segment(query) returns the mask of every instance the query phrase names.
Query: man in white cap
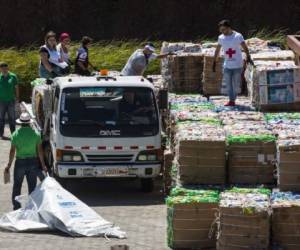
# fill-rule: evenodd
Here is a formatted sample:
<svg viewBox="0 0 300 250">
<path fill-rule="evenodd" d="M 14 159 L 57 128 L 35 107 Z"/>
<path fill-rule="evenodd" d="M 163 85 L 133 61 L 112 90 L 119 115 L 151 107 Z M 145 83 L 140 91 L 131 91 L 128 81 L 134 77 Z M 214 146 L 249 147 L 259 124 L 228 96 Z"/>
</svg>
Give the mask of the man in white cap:
<svg viewBox="0 0 300 250">
<path fill-rule="evenodd" d="M 158 55 L 155 53 L 155 48 L 153 44 L 151 43 L 147 43 L 143 49 L 138 49 L 131 55 L 126 64 L 121 72 L 121 75 L 126 76 L 142 76 L 148 65 L 151 60 L 158 59 L 162 59 L 168 56 L 168 55 L 172 55 L 173 53 L 162 54 Z"/>
<path fill-rule="evenodd" d="M 37 181 L 37 176 L 41 176 L 41 171 L 39 167 L 38 157 L 40 161 L 43 170 L 47 172 L 47 168 L 44 161 L 43 154 L 42 142 L 40 134 L 33 129 L 32 129 L 30 125 L 32 121 L 29 114 L 25 112 L 23 112 L 20 117 L 20 118 L 15 121 L 22 126 L 11 135 L 11 145 L 8 164 L 4 172 L 9 173 L 13 160 L 16 154 L 16 158 L 14 170 L 14 179 L 12 196 L 12 200 L 14 211 L 21 207 L 20 203 L 15 200 L 15 197 L 20 195 L 23 181 L 24 177 L 26 176 L 28 187 L 29 194 L 35 189 Z"/>
</svg>

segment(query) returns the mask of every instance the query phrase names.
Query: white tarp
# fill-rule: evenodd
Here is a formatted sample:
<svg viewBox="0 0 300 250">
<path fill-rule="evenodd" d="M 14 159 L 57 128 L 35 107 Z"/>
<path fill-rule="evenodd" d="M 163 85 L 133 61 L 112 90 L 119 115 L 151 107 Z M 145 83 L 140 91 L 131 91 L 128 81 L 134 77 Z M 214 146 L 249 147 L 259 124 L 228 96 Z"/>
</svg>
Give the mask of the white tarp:
<svg viewBox="0 0 300 250">
<path fill-rule="evenodd" d="M 24 208 L 5 214 L 0 220 L 0 228 L 12 231 L 28 231 L 53 229 L 57 229 L 73 236 L 108 236 L 120 238 L 125 238 L 126 234 L 109 222 L 105 220 L 93 210 L 70 193 L 61 187 L 61 185 L 54 179 L 48 176 L 30 195 L 27 203 Z"/>
</svg>

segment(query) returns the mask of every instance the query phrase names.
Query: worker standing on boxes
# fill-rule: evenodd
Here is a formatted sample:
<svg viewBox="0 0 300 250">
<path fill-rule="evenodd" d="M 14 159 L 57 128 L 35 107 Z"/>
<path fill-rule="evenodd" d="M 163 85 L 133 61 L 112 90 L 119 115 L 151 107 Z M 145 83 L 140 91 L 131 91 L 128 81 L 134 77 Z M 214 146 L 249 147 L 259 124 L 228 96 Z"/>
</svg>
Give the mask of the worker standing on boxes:
<svg viewBox="0 0 300 250">
<path fill-rule="evenodd" d="M 151 43 L 147 43 L 144 48 L 145 49 L 138 49 L 131 55 L 126 64 L 121 72 L 121 75 L 126 76 L 141 76 L 143 75 L 146 68 L 151 60 L 158 59 L 162 59 L 168 56 L 174 54 L 170 52 L 169 53 L 157 55 L 155 52 L 155 48 L 153 44 Z"/>
<path fill-rule="evenodd" d="M 219 23 L 219 30 L 221 34 L 218 39 L 218 44 L 214 55 L 213 72 L 217 71 L 216 70 L 216 62 L 221 49 L 223 47 L 225 57 L 223 69 L 223 82 L 227 89 L 229 97 L 229 102 L 224 105 L 226 106 L 235 106 L 235 102 L 237 94 L 237 90 L 240 86 L 241 82 L 241 77 L 243 66 L 242 47 L 247 57 L 247 63 L 253 63 L 247 46 L 242 35 L 231 28 L 231 24 L 228 20 L 224 20 Z"/>
<path fill-rule="evenodd" d="M 81 47 L 78 49 L 75 61 L 75 74 L 81 75 L 84 76 L 90 76 L 91 74 L 91 72 L 89 70 L 89 66 L 90 66 L 95 70 L 97 70 L 91 63 L 89 60 L 89 48 L 91 44 L 93 41 L 93 39 L 87 36 L 85 36 L 82 38 Z"/>
<path fill-rule="evenodd" d="M 41 178 L 41 170 L 39 169 L 39 165 L 37 157 L 38 156 L 42 165 L 42 169 L 47 173 L 47 168 L 44 161 L 43 155 L 42 142 L 40 134 L 30 127 L 32 121 L 29 114 L 24 111 L 16 122 L 22 126 L 14 132 L 11 137 L 11 146 L 8 165 L 5 169 L 5 175 L 9 175 L 10 168 L 12 164 L 15 155 L 16 153 L 16 158 L 14 170 L 14 178 L 12 197 L 12 201 L 14 210 L 18 210 L 21 206 L 19 202 L 14 199 L 21 194 L 21 190 L 24 177 L 25 175 L 27 180 L 28 186 L 28 190 L 29 194 L 35 189 L 37 181 L 37 177 Z"/>
</svg>

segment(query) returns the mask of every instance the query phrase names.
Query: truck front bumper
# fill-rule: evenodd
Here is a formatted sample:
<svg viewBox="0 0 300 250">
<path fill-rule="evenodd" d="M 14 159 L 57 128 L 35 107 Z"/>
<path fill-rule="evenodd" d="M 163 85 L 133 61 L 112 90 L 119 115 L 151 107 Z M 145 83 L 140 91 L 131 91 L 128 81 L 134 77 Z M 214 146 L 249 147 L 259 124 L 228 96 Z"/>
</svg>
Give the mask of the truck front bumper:
<svg viewBox="0 0 300 250">
<path fill-rule="evenodd" d="M 55 174 L 62 178 L 117 178 L 121 177 L 128 178 L 136 177 L 143 178 L 151 178 L 155 177 L 160 174 L 161 165 L 160 163 L 148 164 L 130 164 L 122 165 L 124 164 L 112 165 L 82 164 L 63 164 L 58 163 L 55 168 Z"/>
</svg>

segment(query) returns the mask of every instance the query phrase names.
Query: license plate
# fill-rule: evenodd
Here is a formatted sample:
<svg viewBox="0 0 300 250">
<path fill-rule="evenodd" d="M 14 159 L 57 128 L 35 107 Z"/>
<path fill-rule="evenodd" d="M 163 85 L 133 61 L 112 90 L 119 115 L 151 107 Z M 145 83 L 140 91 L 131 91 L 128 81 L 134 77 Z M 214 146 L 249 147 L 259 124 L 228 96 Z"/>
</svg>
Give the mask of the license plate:
<svg viewBox="0 0 300 250">
<path fill-rule="evenodd" d="M 105 169 L 98 170 L 98 176 L 123 176 L 128 175 L 128 168 L 103 168 Z"/>
</svg>

